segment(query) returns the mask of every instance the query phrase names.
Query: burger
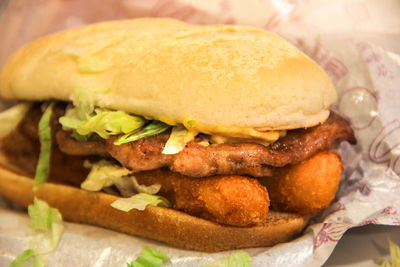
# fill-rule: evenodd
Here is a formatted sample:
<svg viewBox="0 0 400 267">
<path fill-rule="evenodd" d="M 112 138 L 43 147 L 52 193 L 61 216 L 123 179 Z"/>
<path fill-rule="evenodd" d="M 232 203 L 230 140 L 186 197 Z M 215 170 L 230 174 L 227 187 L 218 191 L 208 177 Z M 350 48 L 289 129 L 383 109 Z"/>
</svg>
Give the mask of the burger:
<svg viewBox="0 0 400 267">
<path fill-rule="evenodd" d="M 288 42 L 275 34 L 251 27 L 219 25 L 191 25 L 171 19 L 143 18 L 131 20 L 103 22 L 64 31 L 41 38 L 22 47 L 10 57 L 3 67 L 0 78 L 0 93 L 2 98 L 21 101 L 16 107 L 7 127 L 3 126 L 0 144 L 0 194 L 20 205 L 28 206 L 36 196 L 58 209 L 66 220 L 100 226 L 168 243 L 177 247 L 210 252 L 249 247 L 269 246 L 289 240 L 301 232 L 312 215 L 329 206 L 338 189 L 342 168 L 339 153 L 329 151 L 338 140 L 356 141 L 348 122 L 329 110 L 336 100 L 335 89 L 325 72 L 312 60 Z"/>
</svg>

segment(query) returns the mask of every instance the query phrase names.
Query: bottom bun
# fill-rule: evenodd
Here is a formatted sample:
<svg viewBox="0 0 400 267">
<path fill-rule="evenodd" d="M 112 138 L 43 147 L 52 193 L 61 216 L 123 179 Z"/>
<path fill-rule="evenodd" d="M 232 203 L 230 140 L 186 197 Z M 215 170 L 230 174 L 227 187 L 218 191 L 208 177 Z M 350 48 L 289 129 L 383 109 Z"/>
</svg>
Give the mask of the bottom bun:
<svg viewBox="0 0 400 267">
<path fill-rule="evenodd" d="M 120 197 L 100 192 L 91 192 L 70 186 L 52 183 L 46 183 L 34 193 L 32 189 L 33 185 L 33 179 L 13 172 L 0 166 L 0 193 L 13 202 L 26 207 L 33 202 L 34 195 L 45 201 L 51 206 L 57 208 L 62 214 L 64 219 L 73 222 L 95 225 L 135 235 L 165 242 L 178 247 L 200 251 L 213 252 L 242 248 L 271 246 L 278 243 L 290 240 L 306 226 L 309 217 L 288 213 L 270 211 L 266 221 L 260 225 L 249 227 L 237 227 L 222 225 L 196 217 L 168 208 L 149 206 L 143 211 L 133 210 L 126 212 L 118 210 L 109 205 Z"/>
</svg>

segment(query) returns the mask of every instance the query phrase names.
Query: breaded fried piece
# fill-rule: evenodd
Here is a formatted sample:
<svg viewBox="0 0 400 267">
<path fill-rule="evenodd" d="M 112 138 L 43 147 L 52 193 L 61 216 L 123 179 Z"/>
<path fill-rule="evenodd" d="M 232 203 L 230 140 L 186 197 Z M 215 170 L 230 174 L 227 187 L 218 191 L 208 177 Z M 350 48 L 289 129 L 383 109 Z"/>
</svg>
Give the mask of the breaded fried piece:
<svg viewBox="0 0 400 267">
<path fill-rule="evenodd" d="M 327 207 L 334 198 L 337 191 L 340 180 L 342 168 L 341 159 L 337 153 L 325 151 L 321 152 L 306 160 L 294 165 L 276 169 L 275 173 L 273 177 L 266 177 L 262 179 L 261 183 L 267 187 L 271 201 L 271 208 L 276 210 L 283 211 L 297 212 L 301 214 L 314 214 Z"/>
<path fill-rule="evenodd" d="M 159 194 L 164 196 L 172 202 L 174 208 L 180 210 L 184 211 L 192 215 L 215 221 L 224 224 L 238 226 L 246 226 L 255 225 L 263 222 L 267 218 L 269 207 L 269 199 L 267 190 L 256 179 L 239 176 L 216 176 L 204 178 L 193 178 L 185 176 L 165 170 L 149 171 L 134 174 L 140 183 L 148 185 L 158 183 L 162 185 L 161 190 Z"/>
</svg>

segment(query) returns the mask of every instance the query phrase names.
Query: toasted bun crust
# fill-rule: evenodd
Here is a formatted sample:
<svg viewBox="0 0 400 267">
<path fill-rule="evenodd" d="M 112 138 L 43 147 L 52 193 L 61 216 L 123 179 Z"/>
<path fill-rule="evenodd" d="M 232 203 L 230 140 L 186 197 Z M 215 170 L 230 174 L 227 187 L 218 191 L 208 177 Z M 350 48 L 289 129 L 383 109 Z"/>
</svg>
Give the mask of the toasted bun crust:
<svg viewBox="0 0 400 267">
<path fill-rule="evenodd" d="M 45 201 L 51 206 L 59 209 L 65 219 L 69 221 L 95 225 L 165 242 L 178 247 L 202 251 L 212 252 L 250 247 L 270 246 L 290 239 L 304 228 L 307 222 L 307 217 L 293 214 L 270 211 L 267 221 L 262 225 L 246 228 L 225 226 L 192 216 L 172 209 L 149 206 L 143 211 L 133 210 L 125 212 L 113 208 L 109 205 L 119 197 L 99 192 L 90 192 L 76 188 L 59 184 L 45 183 L 34 195 Z M 26 206 L 32 203 L 34 194 L 32 190 L 33 180 L 0 167 L 0 193 L 15 203 Z"/>
<path fill-rule="evenodd" d="M 327 75 L 318 65 L 292 45 L 275 34 L 251 27 L 217 25 L 201 26 L 191 25 L 171 19 L 146 18 L 131 20 L 99 23 L 61 32 L 37 40 L 23 47 L 10 57 L 2 71 L 0 79 L 1 96 L 10 99 L 44 100 L 51 99 L 72 100 L 75 87 L 94 88 L 109 88 L 109 93 L 95 94 L 95 101 L 98 106 L 123 110 L 171 124 L 188 124 L 188 120 L 195 120 L 194 129 L 209 133 L 224 133 L 250 127 L 259 127 L 265 130 L 302 128 L 318 124 L 328 117 L 330 106 L 336 101 L 336 92 Z"/>
</svg>

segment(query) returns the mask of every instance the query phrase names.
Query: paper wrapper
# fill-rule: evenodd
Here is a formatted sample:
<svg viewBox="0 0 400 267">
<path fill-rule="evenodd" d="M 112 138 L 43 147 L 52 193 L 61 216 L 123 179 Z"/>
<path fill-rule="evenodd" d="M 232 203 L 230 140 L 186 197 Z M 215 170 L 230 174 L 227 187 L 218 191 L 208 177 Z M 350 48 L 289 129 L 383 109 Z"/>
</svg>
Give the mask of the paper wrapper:
<svg viewBox="0 0 400 267">
<path fill-rule="evenodd" d="M 336 86 L 339 98 L 334 110 L 350 120 L 358 141 L 357 147 L 343 142 L 339 148 L 344 164 L 344 173 L 339 192 L 331 207 L 315 217 L 303 235 L 294 241 L 269 248 L 246 249 L 253 258 L 253 266 L 320 266 L 326 261 L 335 246 L 348 228 L 369 224 L 400 225 L 400 87 L 400 2 L 396 0 L 378 1 L 359 0 L 327 1 L 310 0 L 298 1 L 265 0 L 241 1 L 226 0 L 218 1 L 127 0 L 83 1 L 45 1 L 16 0 L 1 2 L 0 32 L 2 39 L 0 46 L 0 64 L 4 62 L 7 56 L 20 45 L 45 34 L 74 26 L 104 20 L 131 18 L 147 16 L 172 17 L 192 23 L 208 24 L 222 23 L 252 25 L 276 32 L 296 45 L 324 68 Z M 137 256 L 143 246 L 147 245 L 163 251 L 171 258 L 172 266 L 200 266 L 232 253 L 228 252 L 211 254 L 176 249 L 163 244 L 91 226 L 66 223 L 65 232 L 55 252 L 48 255 L 50 266 L 123 266 Z M 6 266 L 22 251 L 27 248 L 33 234 L 29 227 L 29 219 L 27 215 L 12 210 L 7 202 L 0 199 L 0 223 L 0 266 Z"/>
</svg>

